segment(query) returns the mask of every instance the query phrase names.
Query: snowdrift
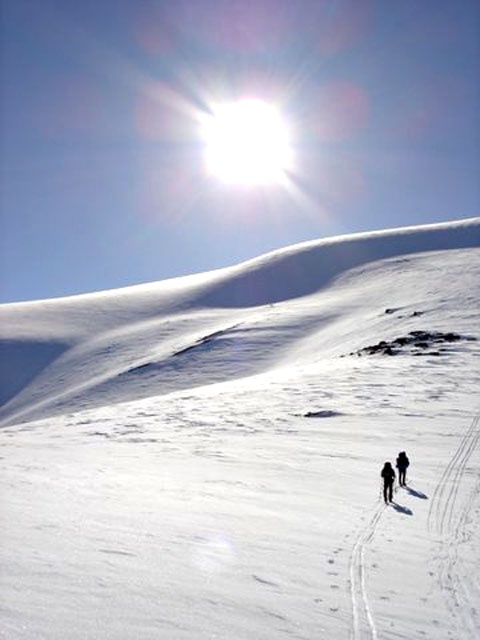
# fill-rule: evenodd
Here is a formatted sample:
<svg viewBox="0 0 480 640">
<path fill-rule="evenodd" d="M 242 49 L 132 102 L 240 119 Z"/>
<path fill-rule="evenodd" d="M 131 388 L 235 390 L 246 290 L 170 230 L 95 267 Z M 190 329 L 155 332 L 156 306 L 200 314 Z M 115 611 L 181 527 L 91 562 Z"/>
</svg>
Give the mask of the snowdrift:
<svg viewBox="0 0 480 640">
<path fill-rule="evenodd" d="M 270 253 L 237 266 L 202 274 L 118 290 L 59 299 L 2 305 L 0 309 L 0 359 L 0 425 L 74 410 L 167 393 L 187 388 L 253 375 L 277 366 L 294 344 L 297 360 L 299 344 L 314 340 L 315 353 L 328 354 L 329 331 L 336 333 L 351 311 L 341 310 L 349 297 L 344 294 L 342 306 L 330 301 L 321 293 L 329 286 L 344 287 L 347 274 L 351 274 L 350 300 L 363 285 L 358 279 L 362 267 L 381 278 L 381 262 L 428 252 L 443 252 L 480 247 L 480 218 L 457 222 L 358 234 L 308 242 Z M 313 344 L 301 350 L 305 362 L 311 361 Z M 303 305 L 291 305 L 301 298 Z M 346 333 L 352 330 L 347 321 Z"/>
</svg>

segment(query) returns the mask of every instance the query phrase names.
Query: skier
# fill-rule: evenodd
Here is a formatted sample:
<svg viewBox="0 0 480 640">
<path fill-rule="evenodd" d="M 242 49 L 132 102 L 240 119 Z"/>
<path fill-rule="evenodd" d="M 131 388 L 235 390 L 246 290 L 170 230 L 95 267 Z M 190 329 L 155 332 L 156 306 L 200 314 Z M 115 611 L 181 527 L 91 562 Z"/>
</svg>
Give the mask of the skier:
<svg viewBox="0 0 480 640">
<path fill-rule="evenodd" d="M 405 487 L 406 485 L 406 471 L 409 465 L 409 460 L 407 456 L 405 451 L 403 451 L 398 454 L 396 461 L 396 468 L 398 469 L 399 477 L 399 485 Z"/>
<path fill-rule="evenodd" d="M 392 502 L 393 498 L 393 488 L 395 477 L 395 472 L 390 462 L 386 461 L 381 472 L 381 476 L 384 482 L 383 488 L 383 492 L 385 503 Z"/>
</svg>

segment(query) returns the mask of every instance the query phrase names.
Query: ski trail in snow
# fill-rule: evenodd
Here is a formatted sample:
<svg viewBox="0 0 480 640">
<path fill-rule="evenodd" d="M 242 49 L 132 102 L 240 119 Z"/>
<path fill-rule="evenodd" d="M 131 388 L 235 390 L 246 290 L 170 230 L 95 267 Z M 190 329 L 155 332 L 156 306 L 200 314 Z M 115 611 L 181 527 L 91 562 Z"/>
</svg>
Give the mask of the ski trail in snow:
<svg viewBox="0 0 480 640">
<path fill-rule="evenodd" d="M 466 633 L 473 640 L 477 640 L 480 636 L 480 621 L 477 610 L 478 604 L 478 590 L 474 587 L 470 573 L 459 553 L 459 544 L 468 540 L 469 536 L 465 534 L 465 527 L 468 514 L 475 499 L 480 489 L 480 477 L 479 477 L 468 497 L 449 539 L 443 543 L 442 564 L 439 576 L 440 586 L 447 599 L 447 605 L 454 619 L 458 620 L 462 633 Z"/>
<path fill-rule="evenodd" d="M 480 438 L 480 431 L 479 427 L 480 417 L 479 413 L 473 420 L 467 436 L 464 448 L 465 449 L 455 474 L 451 491 L 448 496 L 447 504 L 441 525 L 441 531 L 442 531 L 447 520 L 447 530 L 452 529 L 452 523 L 454 511 L 454 507 L 457 499 L 461 479 L 465 470 L 467 463 L 476 447 Z"/>
<path fill-rule="evenodd" d="M 460 566 L 462 561 L 459 555 L 459 544 L 469 539 L 465 530 L 467 519 L 475 500 L 478 499 L 480 488 L 480 474 L 467 496 L 460 500 L 460 489 L 467 465 L 480 440 L 480 412 L 473 419 L 469 427 L 464 434 L 458 447 L 444 471 L 434 492 L 428 516 L 428 529 L 440 536 L 441 551 L 439 577 L 440 588 L 445 597 L 448 609 L 463 633 L 467 633 L 472 640 L 476 640 L 480 634 L 480 621 L 473 603 L 477 598 L 472 597 L 473 586 L 468 577 L 468 568 Z"/>
<path fill-rule="evenodd" d="M 366 547 L 373 537 L 378 523 L 386 507 L 382 504 L 377 508 L 372 517 L 364 529 L 360 531 L 353 547 L 350 563 L 350 584 L 352 607 L 353 626 L 351 636 L 352 640 L 360 640 L 362 636 L 362 628 L 368 627 L 368 637 L 373 640 L 377 640 L 378 637 L 374 618 L 370 607 L 366 585 L 366 576 L 364 555 Z"/>
<path fill-rule="evenodd" d="M 478 429 L 480 418 L 480 414 L 477 414 L 464 435 L 456 451 L 445 469 L 433 495 L 428 516 L 428 523 L 429 529 L 434 529 L 438 534 L 443 535 L 446 530 L 450 530 L 452 526 L 452 520 L 460 484 L 466 465 L 477 445 L 480 438 L 480 430 Z"/>
</svg>

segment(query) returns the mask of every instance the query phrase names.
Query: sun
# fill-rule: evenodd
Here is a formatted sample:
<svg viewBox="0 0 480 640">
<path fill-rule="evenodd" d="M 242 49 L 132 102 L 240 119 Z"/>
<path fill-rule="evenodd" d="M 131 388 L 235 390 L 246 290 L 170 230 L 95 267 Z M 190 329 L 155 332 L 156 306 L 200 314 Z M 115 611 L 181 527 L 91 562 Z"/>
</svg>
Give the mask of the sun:
<svg viewBox="0 0 480 640">
<path fill-rule="evenodd" d="M 254 185 L 264 185 L 280 183 L 284 180 L 286 171 L 291 168 L 292 154 L 288 129 L 278 111 L 274 106 L 259 99 L 245 99 L 221 105 L 213 109 L 213 113 L 206 118 L 203 125 L 203 135 L 205 142 L 206 163 L 209 173 L 227 184 Z"/>
</svg>

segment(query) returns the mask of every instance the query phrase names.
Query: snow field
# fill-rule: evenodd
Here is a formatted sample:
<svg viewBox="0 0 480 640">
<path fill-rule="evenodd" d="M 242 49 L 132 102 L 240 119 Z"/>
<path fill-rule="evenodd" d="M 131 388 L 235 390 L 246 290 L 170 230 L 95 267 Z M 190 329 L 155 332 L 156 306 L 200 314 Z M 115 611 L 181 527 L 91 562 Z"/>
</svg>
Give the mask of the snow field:
<svg viewBox="0 0 480 640">
<path fill-rule="evenodd" d="M 225 638 L 290 638 L 475 640 L 479 634 L 480 557 L 479 358 L 480 249 L 457 247 L 453 239 L 451 249 L 392 256 L 340 269 L 316 291 L 255 306 L 223 307 L 217 290 L 217 306 L 197 306 L 198 292 L 179 295 L 171 283 L 161 305 L 148 287 L 136 291 L 4 307 L 2 323 L 10 354 L 19 353 L 27 365 L 30 344 L 66 344 L 61 354 L 45 348 L 29 367 L 19 366 L 1 413 L 2 507 L 0 518 L 1 637 L 10 640 L 110 639 L 171 640 Z M 381 340 L 390 340 L 420 329 L 436 332 L 455 332 L 473 339 L 426 347 L 424 355 L 416 356 L 407 348 L 396 356 L 348 355 Z M 411 460 L 408 489 L 397 489 L 394 504 L 385 508 L 380 496 L 380 471 L 385 460 L 394 460 L 399 450 L 406 450 Z M 219 273 L 198 278 L 204 292 Z M 323 410 L 328 417 L 304 417 Z M 480 227 L 469 222 L 470 237 Z"/>
</svg>

